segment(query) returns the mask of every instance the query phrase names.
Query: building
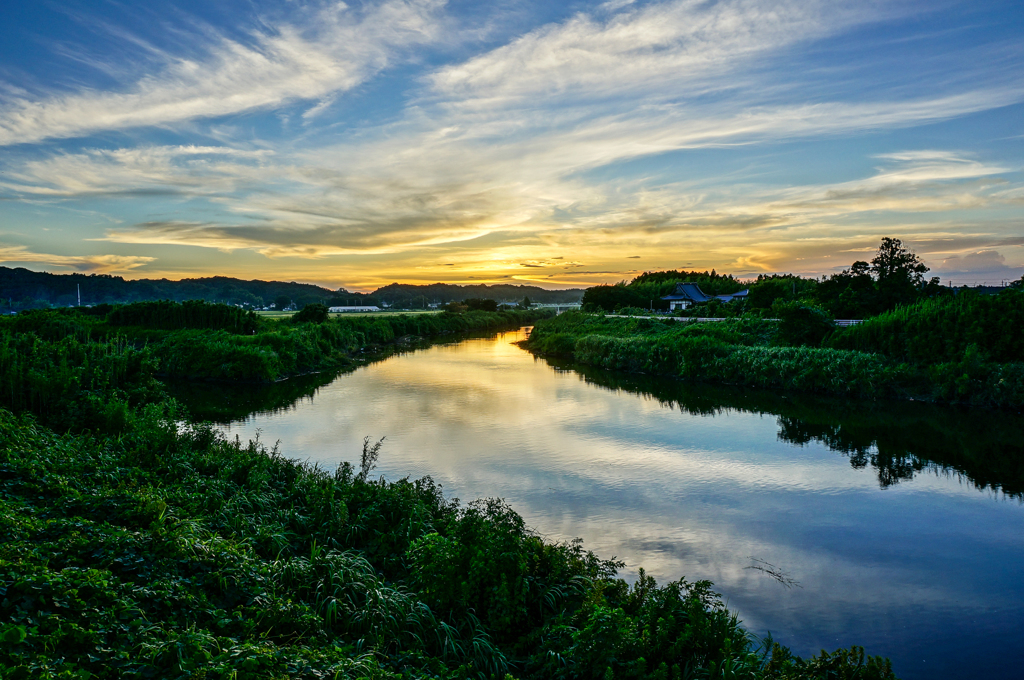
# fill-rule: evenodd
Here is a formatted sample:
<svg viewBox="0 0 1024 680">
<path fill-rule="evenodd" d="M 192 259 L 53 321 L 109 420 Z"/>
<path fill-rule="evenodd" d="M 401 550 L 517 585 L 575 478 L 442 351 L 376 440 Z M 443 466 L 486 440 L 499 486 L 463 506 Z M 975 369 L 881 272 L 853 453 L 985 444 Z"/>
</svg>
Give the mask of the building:
<svg viewBox="0 0 1024 680">
<path fill-rule="evenodd" d="M 731 302 L 736 299 L 745 299 L 750 291 L 745 289 L 736 293 L 730 294 L 713 296 L 705 294 L 696 283 L 689 282 L 677 283 L 675 290 L 670 294 L 660 299 L 668 301 L 670 310 L 674 311 L 687 308 L 693 304 L 700 302 L 706 302 L 714 298 L 726 303 Z"/>
<path fill-rule="evenodd" d="M 380 311 L 379 306 L 334 306 L 329 308 L 329 312 L 333 313 L 354 312 L 373 312 Z"/>
</svg>

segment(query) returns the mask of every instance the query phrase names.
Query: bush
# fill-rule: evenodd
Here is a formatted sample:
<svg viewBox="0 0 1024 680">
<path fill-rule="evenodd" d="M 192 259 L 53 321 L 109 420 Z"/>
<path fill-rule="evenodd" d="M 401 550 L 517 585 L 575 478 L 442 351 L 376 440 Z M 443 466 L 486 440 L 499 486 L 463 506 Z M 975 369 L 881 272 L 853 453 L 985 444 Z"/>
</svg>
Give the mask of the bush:
<svg viewBox="0 0 1024 680">
<path fill-rule="evenodd" d="M 777 322 L 748 317 L 709 323 L 613 318 L 569 311 L 557 317 L 537 323 L 526 345 L 533 352 L 563 357 L 602 368 L 730 384 L 865 397 L 893 397 L 1018 409 L 1024 407 L 1024 362 L 992 362 L 985 351 L 973 345 L 954 361 L 923 364 L 899 360 L 876 352 L 806 346 L 781 346 L 786 318 Z M 819 310 L 799 304 L 789 307 L 789 340 L 811 344 L 830 326 Z M 838 330 L 829 340 L 830 345 L 846 330 Z"/>
<path fill-rule="evenodd" d="M 962 290 L 955 296 L 926 300 L 873 317 L 861 324 L 837 331 L 828 341 L 830 347 L 882 353 L 895 359 L 923 363 L 958 362 L 971 345 L 987 360 L 999 362 L 1016 362 L 1024 360 L 1024 335 L 1019 330 L 1024 327 L 1024 291 L 1010 290 L 994 296 L 984 296 Z"/>
<path fill-rule="evenodd" d="M 824 309 L 801 302 L 776 302 L 772 307 L 772 312 L 779 321 L 779 332 L 777 340 L 780 344 L 795 346 L 820 346 L 823 340 L 834 328 L 834 321 Z"/>
<path fill-rule="evenodd" d="M 322 323 L 327 321 L 329 317 L 329 310 L 326 305 L 318 303 L 306 304 L 302 309 L 291 317 L 290 321 L 295 324 L 306 323 Z"/>
</svg>

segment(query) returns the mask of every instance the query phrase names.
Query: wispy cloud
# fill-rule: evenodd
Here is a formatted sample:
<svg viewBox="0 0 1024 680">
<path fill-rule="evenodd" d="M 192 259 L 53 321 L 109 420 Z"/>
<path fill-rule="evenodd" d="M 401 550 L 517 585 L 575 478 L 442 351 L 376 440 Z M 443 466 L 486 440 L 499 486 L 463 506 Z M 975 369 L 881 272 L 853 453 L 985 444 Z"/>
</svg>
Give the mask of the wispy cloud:
<svg viewBox="0 0 1024 680">
<path fill-rule="evenodd" d="M 506 45 L 457 65 L 445 68 L 431 78 L 436 89 L 453 99 L 478 106 L 571 93 L 591 99 L 638 92 L 649 98 L 655 82 L 661 100 L 695 95 L 695 84 L 718 91 L 724 85 L 711 80 L 735 70 L 736 66 L 762 53 L 835 31 L 842 25 L 879 19 L 881 3 L 858 3 L 856 13 L 848 3 L 815 1 L 782 3 L 741 0 L 724 0 L 716 3 L 664 2 L 633 8 L 627 3 L 605 4 L 604 9 L 613 11 L 626 7 L 603 20 L 583 12 L 563 23 L 542 27 Z M 688 82 L 690 90 L 679 91 L 665 85 L 680 85 Z M 736 86 L 727 79 L 725 87 Z"/>
<path fill-rule="evenodd" d="M 248 44 L 222 35 L 203 35 L 200 53 L 182 55 L 156 54 L 165 61 L 160 69 L 115 91 L 85 90 L 36 98 L 15 96 L 0 104 L 0 145 L 27 143 L 49 138 L 73 137 L 99 131 L 169 124 L 275 106 L 298 99 L 318 100 L 349 90 L 384 68 L 405 48 L 434 42 L 442 35 L 436 14 L 443 4 L 440 0 L 388 0 L 359 11 L 340 2 L 329 3 L 315 11 L 306 9 L 307 19 L 303 24 L 287 23 L 252 30 Z"/>
<path fill-rule="evenodd" d="M 152 124 L 186 130 L 186 121 L 305 101 L 304 136 L 241 144 L 230 126 L 202 129 L 204 142 L 194 146 L 143 144 L 130 148 L 59 152 L 3 163 L 0 187 L 7 196 L 35 202 L 181 195 L 199 208 L 133 217 L 101 238 L 141 247 L 180 245 L 311 260 L 360 256 L 383 267 L 399 260 L 407 270 L 475 272 L 497 276 L 608 276 L 629 271 L 624 252 L 650 266 L 713 266 L 724 261 L 744 271 L 825 271 L 845 263 L 825 259 L 838 250 L 873 247 L 879 234 L 911 234 L 924 240 L 955 229 L 951 215 L 1018 205 L 1024 198 L 1018 169 L 950 150 L 901 151 L 875 155 L 875 171 L 848 173 L 846 182 L 763 182 L 750 172 L 729 178 L 681 180 L 672 170 L 651 169 L 639 162 L 656 158 L 685 168 L 698 150 L 769 148 L 791 140 L 833 139 L 948 120 L 1024 101 L 1024 81 L 980 72 L 969 87 L 937 77 L 926 87 L 870 87 L 839 65 L 826 76 L 791 67 L 795 50 L 906 10 L 907 2 L 770 2 L 766 0 L 614 2 L 528 32 L 503 46 L 420 74 L 385 124 L 373 119 L 336 134 L 331 105 L 418 46 L 437 43 L 447 35 L 440 2 L 394 0 L 356 9 L 333 3 L 255 31 L 244 44 L 220 34 L 198 56 L 176 57 L 150 49 L 163 68 L 114 92 L 87 91 L 32 99 L 21 93 L 0 107 L 0 144 Z M 550 256 L 554 251 L 588 263 L 583 273 Z M 1007 231 L 1001 227 L 971 246 L 981 251 Z"/>
<path fill-rule="evenodd" d="M 10 246 L 0 244 L 0 263 L 36 263 L 59 267 L 64 267 L 83 272 L 111 274 L 116 273 L 125 273 L 154 261 L 154 257 L 140 256 L 127 256 L 106 254 L 83 256 L 70 256 L 32 252 L 26 246 Z"/>
<path fill-rule="evenodd" d="M 228 147 L 187 145 L 183 146 L 144 146 L 116 149 L 91 149 L 81 153 L 60 153 L 40 159 L 27 160 L 20 167 L 7 170 L 0 181 L 0 188 L 24 196 L 63 198 L 105 195 L 140 195 L 173 194 L 208 195 L 233 191 L 259 183 L 265 186 L 274 175 L 260 171 L 274 155 L 271 150 L 263 149 L 248 150 Z"/>
</svg>

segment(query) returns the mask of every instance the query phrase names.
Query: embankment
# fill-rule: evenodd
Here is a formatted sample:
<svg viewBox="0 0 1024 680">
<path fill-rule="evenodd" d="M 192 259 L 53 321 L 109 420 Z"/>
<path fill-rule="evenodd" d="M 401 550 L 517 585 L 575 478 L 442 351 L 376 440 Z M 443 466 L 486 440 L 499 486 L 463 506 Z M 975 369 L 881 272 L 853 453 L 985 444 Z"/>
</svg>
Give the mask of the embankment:
<svg viewBox="0 0 1024 680">
<path fill-rule="evenodd" d="M 779 346 L 776 323 L 759 319 L 738 319 L 707 323 L 611 318 L 580 313 L 566 313 L 556 318 L 538 322 L 524 346 L 534 353 L 563 357 L 585 365 L 717 383 L 867 398 L 897 398 L 1015 409 L 1024 408 L 1024 364 L 1020 361 L 996 361 L 972 344 L 931 361 L 917 361 L 876 351 L 843 348 L 847 332 L 866 334 L 859 328 L 841 329 L 825 340 L 826 347 Z M 1010 351 L 999 359 L 1016 356 Z M 877 333 L 865 323 L 872 336 Z"/>
</svg>

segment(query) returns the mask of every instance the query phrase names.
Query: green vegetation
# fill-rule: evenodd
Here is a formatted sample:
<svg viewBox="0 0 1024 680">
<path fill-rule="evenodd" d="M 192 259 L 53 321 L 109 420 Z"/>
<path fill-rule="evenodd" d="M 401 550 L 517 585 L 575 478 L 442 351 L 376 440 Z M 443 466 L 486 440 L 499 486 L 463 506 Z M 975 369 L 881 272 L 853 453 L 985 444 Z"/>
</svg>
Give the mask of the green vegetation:
<svg viewBox="0 0 1024 680">
<path fill-rule="evenodd" d="M 697 282 L 705 293 L 712 295 L 731 293 L 741 290 L 744 286 L 730 275 L 720 275 L 713 270 L 709 272 L 673 271 L 647 272 L 635 278 L 628 284 L 623 282 L 612 286 L 596 286 L 586 290 L 581 301 L 585 310 L 613 312 L 625 308 L 636 308 L 646 310 L 668 310 L 668 303 L 659 299 L 674 290 L 677 283 L 685 281 Z"/>
<path fill-rule="evenodd" d="M 584 311 L 620 312 L 624 309 L 668 310 L 668 303 L 660 298 L 673 292 L 677 283 L 690 282 L 698 284 L 702 291 L 711 296 L 729 294 L 748 288 L 747 298 L 726 303 L 714 299 L 693 305 L 677 314 L 687 317 L 733 317 L 753 314 L 776 318 L 780 306 L 797 304 L 807 307 L 816 307 L 828 318 L 861 319 L 922 300 L 953 295 L 952 289 L 940 286 L 937 277 L 925 282 L 924 275 L 929 269 L 899 239 L 883 238 L 872 262 L 858 261 L 842 272 L 818 279 L 786 274 L 760 275 L 753 281 L 740 281 L 729 275 L 718 274 L 715 270 L 708 272 L 677 270 L 644 273 L 628 283 L 622 282 L 613 286 L 597 286 L 586 290 L 582 299 Z"/>
<path fill-rule="evenodd" d="M 537 324 L 526 346 L 535 353 L 565 357 L 586 365 L 712 382 L 863 397 L 913 398 L 933 401 L 1020 409 L 1024 404 L 1024 355 L 1019 330 L 1024 314 L 1024 291 L 1009 290 L 995 297 L 979 297 L 966 292 L 952 299 L 926 300 L 878 317 L 856 327 L 834 329 L 819 309 L 795 302 L 775 306 L 779 321 L 768 321 L 752 315 L 713 323 L 642 319 L 621 319 L 571 312 Z"/>
<path fill-rule="evenodd" d="M 1021 361 L 1024 357 L 1024 291 L 1013 289 L 998 295 L 983 296 L 969 293 L 929 300 L 881 314 L 834 335 L 829 342 L 830 347 L 880 353 L 892 358 L 919 363 L 936 363 L 960 360 L 969 350 L 988 361 L 1003 362 Z"/>
<path fill-rule="evenodd" d="M 327 321 L 329 317 L 329 309 L 325 304 L 314 303 L 305 306 L 297 313 L 289 319 L 294 324 L 309 323 L 322 323 Z"/>
<path fill-rule="evenodd" d="M 715 299 L 698 303 L 677 314 L 682 317 L 729 319 L 712 324 L 678 325 L 673 321 L 630 321 L 571 314 L 538 324 L 526 347 L 537 353 L 568 358 L 587 365 L 720 383 L 863 397 L 893 397 L 1016 409 L 1024 407 L 1024 297 L 1024 286 L 1016 283 L 997 295 L 982 295 L 966 289 L 953 290 L 941 287 L 936 279 L 925 282 L 926 265 L 898 239 L 884 238 L 871 262 L 856 262 L 847 270 L 818 281 L 789 275 L 760 276 L 750 284 L 747 298 L 725 303 Z M 585 312 L 615 311 L 626 315 L 647 314 L 646 308 L 683 281 L 697 282 L 708 295 L 733 293 L 748 284 L 714 272 L 665 271 L 643 274 L 627 284 L 589 288 L 583 297 Z M 870 317 L 863 324 L 837 329 L 834 319 Z"/>
<path fill-rule="evenodd" d="M 498 305 L 497 301 L 493 299 L 477 298 L 468 298 L 463 301 L 463 303 L 469 310 L 486 311 L 494 312 L 498 311 Z"/>
<path fill-rule="evenodd" d="M 164 405 L 146 410 L 119 436 L 57 434 L 0 410 L 0 501 L 2 505 L 0 676 L 7 678 L 158 677 L 259 678 L 386 677 L 661 678 L 702 677 L 817 678 L 827 669 L 848 678 L 892 678 L 886 663 L 851 649 L 805 662 L 774 645 L 767 660 L 764 647 L 745 633 L 705 582 L 677 582 L 660 587 L 644 576 L 632 587 L 612 576 L 614 566 L 572 544 L 548 544 L 526 529 L 521 518 L 499 500 L 462 505 L 446 500 L 430 480 L 388 482 L 369 478 L 372 455 L 358 472 L 346 464 L 333 474 L 285 460 L 277 452 L 225 440 L 204 427 L 179 428 Z"/>
<path fill-rule="evenodd" d="M 45 312 L 3 321 L 0 367 L 0 665 L 0 678 L 419 678 L 706 678 L 890 680 L 889 663 L 853 648 L 804 660 L 746 633 L 705 581 L 658 585 L 643 573 L 633 586 L 613 576 L 618 564 L 601 560 L 577 543 L 553 544 L 533 533 L 510 507 L 495 499 L 463 505 L 447 499 L 430 479 L 389 481 L 370 477 L 380 445 L 365 441 L 359 470 L 346 463 L 333 473 L 286 459 L 256 442 L 228 441 L 209 427 L 192 423 L 154 378 L 186 340 L 231 364 L 243 347 L 257 352 L 323 342 L 322 355 L 394 339 L 401 333 L 435 333 L 535 319 L 531 312 L 480 312 L 274 325 L 250 335 L 220 330 L 163 330 L 117 325 L 82 314 Z M 186 369 L 206 378 L 218 368 L 211 361 Z"/>
<path fill-rule="evenodd" d="M 16 374 L 14 382 L 33 392 L 25 399 L 38 399 L 59 366 L 82 382 L 84 395 L 106 387 L 104 372 L 108 370 L 98 357 L 116 355 L 134 367 L 143 365 L 154 375 L 179 379 L 254 382 L 270 382 L 314 372 L 335 371 L 351 366 L 397 342 L 407 344 L 432 337 L 458 333 L 518 327 L 551 314 L 547 311 L 470 312 L 463 314 L 399 315 L 324 318 L 323 307 L 315 304 L 290 317 L 288 322 L 261 319 L 258 315 L 230 306 L 197 302 L 184 303 L 146 302 L 116 307 L 105 317 L 78 313 L 74 310 L 35 310 L 0 320 L 0 342 L 6 343 L 0 363 L 0 381 Z M 66 402 L 80 402 L 79 397 L 61 397 L 59 386 L 52 400 L 59 411 Z"/>
<path fill-rule="evenodd" d="M 113 326 L 138 326 L 154 329 L 167 330 L 192 329 L 219 329 L 237 333 L 251 334 L 261 325 L 255 312 L 223 304 L 211 304 L 196 300 L 177 303 L 167 300 L 161 301 L 141 302 L 113 308 L 107 317 L 107 322 Z"/>
</svg>

